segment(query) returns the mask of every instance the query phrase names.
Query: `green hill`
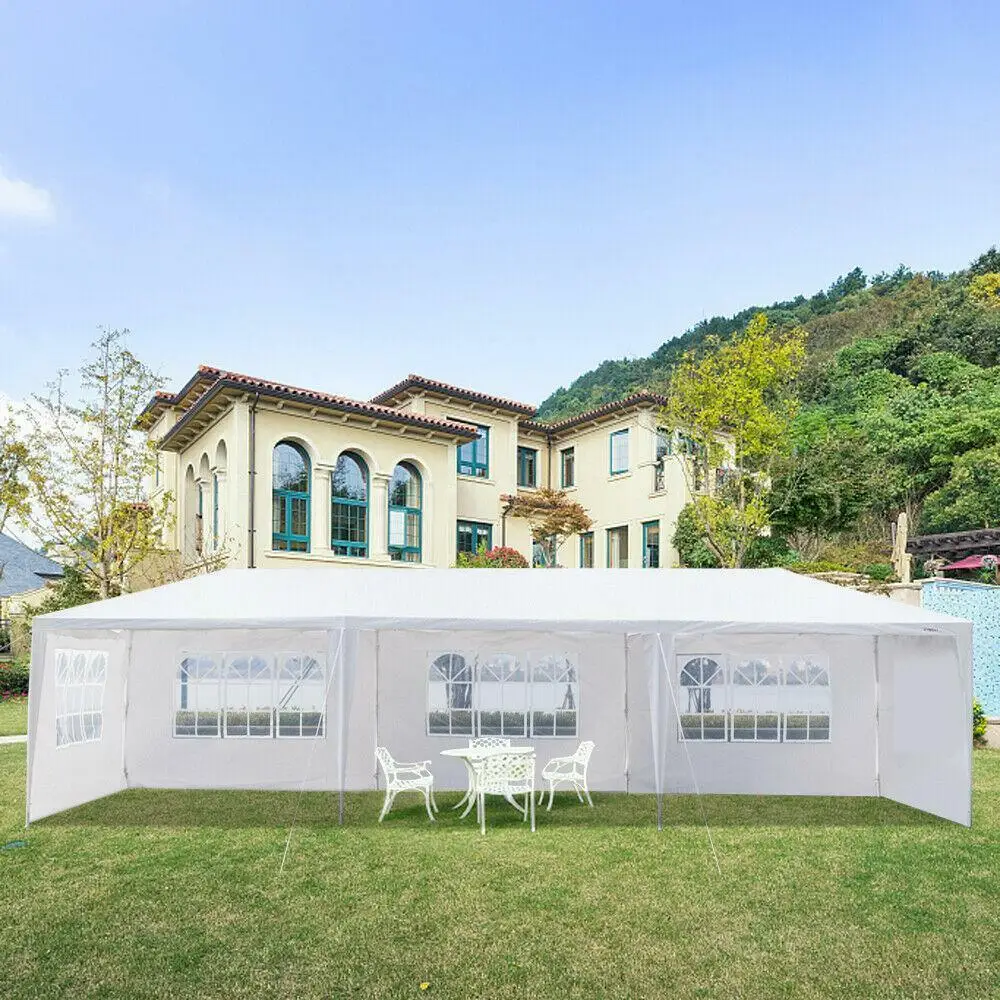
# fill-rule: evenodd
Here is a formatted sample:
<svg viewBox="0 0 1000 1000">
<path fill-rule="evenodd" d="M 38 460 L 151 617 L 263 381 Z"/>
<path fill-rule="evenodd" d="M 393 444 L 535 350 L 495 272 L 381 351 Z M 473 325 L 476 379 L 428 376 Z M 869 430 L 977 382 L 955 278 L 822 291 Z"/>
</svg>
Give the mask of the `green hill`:
<svg viewBox="0 0 1000 1000">
<path fill-rule="evenodd" d="M 869 279 L 858 267 L 835 280 L 827 290 L 766 306 L 751 306 L 730 317 L 715 317 L 701 322 L 679 336 L 664 343 L 648 357 L 608 360 L 574 380 L 568 388 L 559 387 L 539 406 L 539 419 L 556 421 L 647 388 L 664 387 L 675 360 L 687 350 L 698 347 L 710 336 L 726 337 L 745 326 L 753 315 L 762 311 L 778 326 L 801 324 L 810 332 L 809 348 L 816 364 L 858 338 L 913 332 L 914 327 L 930 324 L 928 348 L 953 351 L 977 364 L 997 364 L 1000 347 L 1000 325 L 994 315 L 985 323 L 958 302 L 971 274 L 1000 270 L 1000 252 L 994 248 L 981 256 L 969 269 L 948 276 L 939 272 L 915 273 L 903 265 L 891 273 L 882 273 Z"/>
<path fill-rule="evenodd" d="M 924 531 L 945 531 L 1000 526 L 1000 251 L 993 247 L 964 270 L 946 275 L 939 272 L 915 273 L 905 267 L 869 278 L 858 268 L 835 280 L 825 292 L 705 321 L 643 358 L 607 361 L 546 398 L 540 409 L 541 419 L 559 419 L 646 388 L 665 388 L 673 365 L 683 352 L 703 346 L 709 336 L 728 337 L 761 310 L 778 328 L 801 325 L 808 331 L 808 360 L 798 390 L 802 406 L 793 429 L 795 462 L 785 481 L 774 486 L 786 492 L 776 526 L 798 551 L 818 552 L 829 541 L 884 540 L 887 521 L 904 508 Z"/>
</svg>

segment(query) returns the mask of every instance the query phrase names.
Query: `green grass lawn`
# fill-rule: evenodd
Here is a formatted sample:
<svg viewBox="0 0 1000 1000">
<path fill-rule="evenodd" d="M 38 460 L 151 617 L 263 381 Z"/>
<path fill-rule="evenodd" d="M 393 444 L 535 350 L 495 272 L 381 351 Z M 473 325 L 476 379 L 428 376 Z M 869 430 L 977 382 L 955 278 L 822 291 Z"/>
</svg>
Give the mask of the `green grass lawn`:
<svg viewBox="0 0 1000 1000">
<path fill-rule="evenodd" d="M 27 846 L 0 851 L 0 998 L 408 997 L 489 998 L 854 998 L 991 998 L 1000 992 L 1000 751 L 976 752 L 975 824 L 970 831 L 882 800 L 707 797 L 702 801 L 719 853 L 721 876 L 714 867 L 696 799 L 668 798 L 666 830 L 656 833 L 650 797 L 597 796 L 594 812 L 563 795 L 532 836 L 508 807 L 491 804 L 487 837 L 449 811 L 432 827 L 416 799 L 377 826 L 378 795 L 349 795 L 347 827 L 337 828 L 334 795 L 130 791 L 22 829 L 24 746 L 0 747 L 0 838 L 25 838 Z M 299 810 L 285 871 L 280 870 L 289 820 Z"/>
<path fill-rule="evenodd" d="M 0 736 L 17 735 L 25 734 L 27 730 L 28 711 L 26 698 L 19 698 L 0 702 Z"/>
</svg>

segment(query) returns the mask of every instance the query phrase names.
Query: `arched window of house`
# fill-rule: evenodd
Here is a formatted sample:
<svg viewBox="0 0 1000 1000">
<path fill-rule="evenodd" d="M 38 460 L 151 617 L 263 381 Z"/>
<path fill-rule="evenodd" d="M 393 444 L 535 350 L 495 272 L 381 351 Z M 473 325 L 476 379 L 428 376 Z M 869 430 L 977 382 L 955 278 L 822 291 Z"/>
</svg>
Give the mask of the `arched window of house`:
<svg viewBox="0 0 1000 1000">
<path fill-rule="evenodd" d="M 287 441 L 281 441 L 274 447 L 272 463 L 272 546 L 273 550 L 309 552 L 310 488 L 310 464 L 308 456 L 300 445 Z"/>
<path fill-rule="evenodd" d="M 395 561 L 421 562 L 422 512 L 422 484 L 420 474 L 412 464 L 404 461 L 395 467 L 389 486 L 388 501 L 388 516 L 389 520 L 388 543 L 390 558 Z"/>
<path fill-rule="evenodd" d="M 331 480 L 331 548 L 336 555 L 366 558 L 368 554 L 368 527 L 369 480 L 367 466 L 360 456 L 350 452 L 339 455 Z"/>
<path fill-rule="evenodd" d="M 227 463 L 227 449 L 224 441 L 219 441 L 216 451 L 215 467 L 212 476 L 212 525 L 213 551 L 217 551 L 220 547 L 224 530 L 224 523 L 221 492 L 222 484 L 221 479 L 225 476 Z"/>
<path fill-rule="evenodd" d="M 194 466 L 189 464 L 186 470 L 184 480 L 184 510 L 183 533 L 183 547 L 186 560 L 190 561 L 195 559 L 198 555 L 199 505 L 200 493 L 195 477 Z"/>
</svg>

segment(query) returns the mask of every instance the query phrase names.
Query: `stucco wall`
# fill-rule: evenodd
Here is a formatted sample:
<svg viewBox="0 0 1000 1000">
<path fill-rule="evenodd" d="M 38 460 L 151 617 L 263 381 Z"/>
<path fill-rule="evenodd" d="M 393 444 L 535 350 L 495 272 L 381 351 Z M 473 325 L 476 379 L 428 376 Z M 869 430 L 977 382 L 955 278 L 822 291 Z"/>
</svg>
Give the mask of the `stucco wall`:
<svg viewBox="0 0 1000 1000">
<path fill-rule="evenodd" d="M 665 457 L 663 490 L 654 489 L 657 411 L 653 405 L 562 433 L 549 443 L 544 432 L 521 428 L 518 415 L 479 403 L 415 396 L 399 406 L 400 410 L 489 427 L 489 475 L 481 478 L 458 474 L 456 445 L 440 435 L 372 421 L 363 423 L 344 414 L 287 408 L 266 398 L 257 405 L 254 490 L 253 563 L 259 566 L 339 562 L 362 565 L 414 567 L 388 560 L 387 487 L 396 463 L 409 460 L 420 470 L 423 488 L 422 566 L 454 566 L 458 519 L 491 525 L 493 545 L 507 544 L 532 559 L 532 542 L 527 522 L 508 517 L 504 523 L 502 497 L 518 491 L 518 445 L 537 450 L 537 485 L 561 487 L 561 450 L 574 447 L 576 476 L 570 495 L 585 507 L 594 521 L 594 567 L 608 565 L 608 528 L 628 527 L 628 566 L 643 567 L 643 523 L 660 523 L 660 568 L 677 565 L 677 555 L 670 542 L 680 510 L 691 497 L 683 456 Z M 245 566 L 250 563 L 249 465 L 250 403 L 237 398 L 181 453 L 160 451 L 160 482 L 151 484 L 153 494 L 168 490 L 174 495 L 173 516 L 164 535 L 164 545 L 182 553 L 189 572 L 226 565 Z M 272 450 L 282 439 L 299 442 L 309 456 L 311 469 L 310 550 L 307 554 L 271 551 Z M 369 469 L 369 558 L 334 557 L 330 548 L 330 477 L 338 456 L 347 449 L 361 455 Z M 614 432 L 629 430 L 628 469 L 614 476 L 610 471 L 610 438 Z M 580 566 L 580 538 L 568 539 L 557 556 L 561 566 Z M 177 422 L 177 413 L 167 410 L 150 431 L 159 437 Z M 212 521 L 215 479 L 219 485 L 219 528 L 217 540 Z M 199 492 L 202 500 L 202 545 L 199 553 L 196 527 Z"/>
<path fill-rule="evenodd" d="M 679 512 L 690 497 L 681 456 L 667 456 L 664 461 L 664 490 L 654 490 L 654 471 L 656 439 L 656 415 L 652 412 L 640 412 L 559 439 L 553 446 L 553 485 L 560 486 L 561 451 L 573 446 L 575 454 L 575 486 L 566 492 L 586 508 L 594 522 L 594 565 L 601 568 L 608 565 L 608 528 L 628 527 L 628 567 L 643 567 L 643 523 L 656 520 L 660 526 L 660 567 L 677 566 L 677 555 L 670 542 Z M 610 470 L 610 442 L 612 433 L 626 429 L 629 434 L 628 471 L 613 475 Z M 560 563 L 572 567 L 580 566 L 579 538 L 567 541 L 560 554 Z"/>
</svg>

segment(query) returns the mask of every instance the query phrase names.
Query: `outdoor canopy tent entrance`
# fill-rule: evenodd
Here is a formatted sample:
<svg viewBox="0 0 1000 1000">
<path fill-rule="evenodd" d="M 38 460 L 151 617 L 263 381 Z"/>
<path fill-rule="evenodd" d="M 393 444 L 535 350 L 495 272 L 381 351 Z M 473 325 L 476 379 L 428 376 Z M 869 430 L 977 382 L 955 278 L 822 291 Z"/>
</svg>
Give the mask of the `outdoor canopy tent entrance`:
<svg viewBox="0 0 1000 1000">
<path fill-rule="evenodd" d="M 474 735 L 507 735 L 534 743 L 541 758 L 571 753 L 581 739 L 595 740 L 591 789 L 650 793 L 678 792 L 774 794 L 880 795 L 966 825 L 971 822 L 971 627 L 969 622 L 777 570 L 586 570 L 530 571 L 337 568 L 228 570 L 34 619 L 29 710 L 27 820 L 31 821 L 128 787 L 359 790 L 378 787 L 374 747 L 385 742 L 400 759 L 432 759 L 438 787 L 464 788 L 464 770 L 438 755 Z"/>
</svg>

